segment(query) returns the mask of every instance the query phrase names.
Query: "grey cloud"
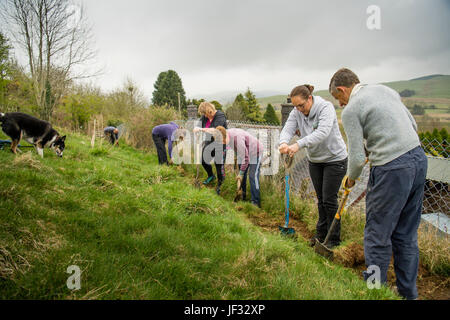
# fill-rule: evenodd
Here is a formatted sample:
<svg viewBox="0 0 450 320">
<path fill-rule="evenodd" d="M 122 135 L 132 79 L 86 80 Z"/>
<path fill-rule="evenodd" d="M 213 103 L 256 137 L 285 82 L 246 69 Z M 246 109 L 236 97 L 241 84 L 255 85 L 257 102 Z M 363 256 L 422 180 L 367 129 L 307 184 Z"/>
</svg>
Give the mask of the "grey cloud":
<svg viewBox="0 0 450 320">
<path fill-rule="evenodd" d="M 307 72 L 333 72 L 343 65 L 359 69 L 371 68 L 390 60 L 403 58 L 407 61 L 423 61 L 429 58 L 442 67 L 442 73 L 449 73 L 450 39 L 450 7 L 448 1 L 425 1 L 417 0 L 391 1 L 385 0 L 359 1 L 291 1 L 287 0 L 275 1 L 262 0 L 226 1 L 197 0 L 183 1 L 85 1 L 88 11 L 93 20 L 100 50 L 114 65 L 114 69 L 124 68 L 128 74 L 136 73 L 137 77 L 156 77 L 158 72 L 171 68 L 185 74 L 196 74 L 211 71 L 219 77 L 221 72 L 242 69 L 247 70 L 256 69 L 271 72 L 288 69 L 300 69 Z M 373 3 L 381 8 L 381 30 L 371 31 L 366 28 L 366 8 Z"/>
</svg>

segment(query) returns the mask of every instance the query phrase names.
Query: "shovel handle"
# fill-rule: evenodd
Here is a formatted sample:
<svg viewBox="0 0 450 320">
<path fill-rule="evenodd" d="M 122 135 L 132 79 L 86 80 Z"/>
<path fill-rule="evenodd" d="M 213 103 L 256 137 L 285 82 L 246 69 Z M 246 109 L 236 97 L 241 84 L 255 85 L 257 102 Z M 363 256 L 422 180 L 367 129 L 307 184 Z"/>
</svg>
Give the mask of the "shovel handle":
<svg viewBox="0 0 450 320">
<path fill-rule="evenodd" d="M 349 189 L 345 189 L 344 192 L 344 194 L 339 207 L 338 211 L 336 213 L 335 218 L 336 220 L 340 220 L 343 209 L 348 198 L 350 191 Z"/>
<path fill-rule="evenodd" d="M 288 155 L 285 155 L 284 160 L 284 165 L 286 170 L 289 170 L 291 167 L 293 163 L 293 155 L 292 157 Z"/>
<path fill-rule="evenodd" d="M 333 220 L 329 230 L 325 239 L 323 243 L 326 246 L 328 243 L 328 241 L 337 223 L 340 221 L 341 217 L 342 211 L 348 198 L 350 191 L 349 189 L 345 189 L 344 192 L 343 198 L 341 200 L 338 211 L 337 212 L 334 219 Z"/>
<path fill-rule="evenodd" d="M 290 190 L 289 183 L 289 179 L 290 177 L 288 173 L 285 177 L 285 216 L 285 228 L 287 228 L 289 223 L 289 201 L 290 203 L 289 196 L 289 188 Z"/>
</svg>

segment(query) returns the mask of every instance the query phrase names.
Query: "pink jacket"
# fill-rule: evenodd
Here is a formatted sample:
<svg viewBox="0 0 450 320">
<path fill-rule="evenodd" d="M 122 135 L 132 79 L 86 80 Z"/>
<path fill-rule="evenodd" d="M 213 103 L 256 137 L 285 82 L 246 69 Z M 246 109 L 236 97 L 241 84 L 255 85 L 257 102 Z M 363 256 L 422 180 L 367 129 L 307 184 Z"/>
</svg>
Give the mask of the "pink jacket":
<svg viewBox="0 0 450 320">
<path fill-rule="evenodd" d="M 236 152 L 240 166 L 240 171 L 245 171 L 250 163 L 256 163 L 258 159 L 263 153 L 264 148 L 263 147 L 259 140 L 244 130 L 237 128 L 232 128 L 227 130 L 229 136 L 229 140 L 228 146 Z"/>
</svg>

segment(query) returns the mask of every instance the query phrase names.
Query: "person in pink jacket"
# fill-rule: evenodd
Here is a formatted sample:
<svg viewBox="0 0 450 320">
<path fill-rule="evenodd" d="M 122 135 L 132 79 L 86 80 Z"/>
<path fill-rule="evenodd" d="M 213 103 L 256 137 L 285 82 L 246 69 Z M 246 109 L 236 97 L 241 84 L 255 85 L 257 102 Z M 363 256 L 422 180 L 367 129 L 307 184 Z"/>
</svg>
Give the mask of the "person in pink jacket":
<svg viewBox="0 0 450 320">
<path fill-rule="evenodd" d="M 239 167 L 239 174 L 237 179 L 241 179 L 241 186 L 243 193 L 243 201 L 246 197 L 246 187 L 247 175 L 250 181 L 251 203 L 261 208 L 260 186 L 259 179 L 260 175 L 261 161 L 263 153 L 263 147 L 259 140 L 243 129 L 235 128 L 226 129 L 220 126 L 215 129 L 220 131 L 227 147 L 228 148 L 233 149 L 237 156 Z"/>
</svg>

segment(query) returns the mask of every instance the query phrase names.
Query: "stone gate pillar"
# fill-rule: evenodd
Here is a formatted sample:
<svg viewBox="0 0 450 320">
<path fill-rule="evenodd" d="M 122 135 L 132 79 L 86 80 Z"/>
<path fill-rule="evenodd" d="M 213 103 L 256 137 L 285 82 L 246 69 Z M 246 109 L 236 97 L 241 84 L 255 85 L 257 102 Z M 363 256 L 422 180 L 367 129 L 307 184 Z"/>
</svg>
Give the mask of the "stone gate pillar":
<svg viewBox="0 0 450 320">
<path fill-rule="evenodd" d="M 188 120 L 190 120 L 197 119 L 198 117 L 198 111 L 197 113 L 198 107 L 195 105 L 189 105 L 187 106 Z"/>
<path fill-rule="evenodd" d="M 281 104 L 282 125 L 284 128 L 284 125 L 288 118 L 290 113 L 293 109 L 294 107 L 291 101 L 290 97 L 288 97 L 286 103 Z"/>
</svg>

